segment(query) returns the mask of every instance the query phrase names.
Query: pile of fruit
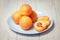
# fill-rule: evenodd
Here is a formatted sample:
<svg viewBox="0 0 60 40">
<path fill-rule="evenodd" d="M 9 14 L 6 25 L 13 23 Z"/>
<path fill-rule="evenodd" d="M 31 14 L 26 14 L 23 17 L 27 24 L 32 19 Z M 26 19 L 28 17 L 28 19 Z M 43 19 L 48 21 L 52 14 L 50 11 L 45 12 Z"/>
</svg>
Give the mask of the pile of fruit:
<svg viewBox="0 0 60 40">
<path fill-rule="evenodd" d="M 20 9 L 12 14 L 12 18 L 15 23 L 20 25 L 20 27 L 24 30 L 30 30 L 31 28 L 35 28 L 36 30 L 40 32 L 41 31 L 47 28 L 46 26 L 48 26 L 50 23 L 49 17 L 47 16 L 43 16 L 37 19 L 37 14 L 32 8 L 29 4 L 25 4 L 21 5 Z M 44 28 L 45 26 L 46 28 Z M 46 25 L 46 24 L 47 24 L 48 25 Z M 33 25 L 35 26 L 32 26 Z"/>
</svg>

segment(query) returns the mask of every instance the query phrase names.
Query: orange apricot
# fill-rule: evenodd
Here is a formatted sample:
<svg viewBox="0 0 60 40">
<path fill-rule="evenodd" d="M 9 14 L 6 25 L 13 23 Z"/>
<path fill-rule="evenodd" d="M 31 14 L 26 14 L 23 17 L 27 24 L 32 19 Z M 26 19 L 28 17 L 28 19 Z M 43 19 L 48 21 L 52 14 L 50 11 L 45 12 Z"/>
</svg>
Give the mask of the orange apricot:
<svg viewBox="0 0 60 40">
<path fill-rule="evenodd" d="M 47 25 L 45 21 L 37 21 L 36 23 L 35 21 L 34 28 L 34 29 L 38 31 L 39 32 L 40 32 L 46 29 L 47 27 Z"/>
<path fill-rule="evenodd" d="M 42 17 L 38 18 L 38 21 L 43 20 L 49 20 L 49 17 L 47 16 L 40 16 Z"/>
<path fill-rule="evenodd" d="M 35 11 L 32 11 L 31 15 L 30 16 L 33 22 L 37 20 L 37 15 Z"/>
<path fill-rule="evenodd" d="M 29 16 L 32 12 L 32 7 L 28 4 L 24 4 L 20 7 L 20 11 L 22 15 L 28 15 Z"/>
<path fill-rule="evenodd" d="M 21 25 L 21 28 L 25 30 L 27 30 L 31 28 L 32 28 L 32 21 L 30 17 L 26 16 L 22 16 L 20 20 L 19 21 L 19 25 Z"/>
<path fill-rule="evenodd" d="M 19 11 L 18 11 L 14 12 L 14 14 L 12 16 L 13 21 L 18 24 L 19 22 L 20 17 L 21 19 L 21 15 Z"/>
</svg>

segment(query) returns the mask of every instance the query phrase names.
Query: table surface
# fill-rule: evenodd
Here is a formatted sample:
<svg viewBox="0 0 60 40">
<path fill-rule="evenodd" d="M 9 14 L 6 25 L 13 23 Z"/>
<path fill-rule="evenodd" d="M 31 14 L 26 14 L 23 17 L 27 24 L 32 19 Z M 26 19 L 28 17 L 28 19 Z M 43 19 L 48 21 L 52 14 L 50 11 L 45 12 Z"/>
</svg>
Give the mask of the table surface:
<svg viewBox="0 0 60 40">
<path fill-rule="evenodd" d="M 60 28 L 60 24 L 59 26 L 60 22 L 60 17 L 59 19 L 60 15 L 60 0 L 0 0 L 0 40 L 60 40 L 60 30 L 59 32 Z M 34 10 L 37 10 L 45 14 L 46 13 L 48 13 L 53 19 L 54 20 L 54 24 L 52 28 L 47 32 L 40 34 L 36 35 L 32 35 L 28 36 L 27 34 L 27 36 L 25 35 L 17 34 L 10 30 L 8 27 L 7 21 L 8 17 L 10 17 L 11 16 L 13 12 L 19 10 L 19 7 L 23 4 L 25 3 L 30 4 Z"/>
</svg>

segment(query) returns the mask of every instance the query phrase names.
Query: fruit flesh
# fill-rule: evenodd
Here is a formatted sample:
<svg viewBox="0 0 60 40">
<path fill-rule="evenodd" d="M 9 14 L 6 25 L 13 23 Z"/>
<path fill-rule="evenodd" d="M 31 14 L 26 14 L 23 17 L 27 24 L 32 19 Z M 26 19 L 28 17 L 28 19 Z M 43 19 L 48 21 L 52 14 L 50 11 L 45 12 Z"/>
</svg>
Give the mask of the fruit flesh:
<svg viewBox="0 0 60 40">
<path fill-rule="evenodd" d="M 38 21 L 43 20 L 49 20 L 49 17 L 47 16 L 43 16 L 39 18 L 38 17 Z"/>
<path fill-rule="evenodd" d="M 36 29 L 39 33 L 40 32 L 46 29 L 47 27 L 47 25 L 45 21 L 37 21 L 34 25 L 35 31 Z M 38 25 L 38 23 L 39 23 L 39 24 Z"/>
</svg>

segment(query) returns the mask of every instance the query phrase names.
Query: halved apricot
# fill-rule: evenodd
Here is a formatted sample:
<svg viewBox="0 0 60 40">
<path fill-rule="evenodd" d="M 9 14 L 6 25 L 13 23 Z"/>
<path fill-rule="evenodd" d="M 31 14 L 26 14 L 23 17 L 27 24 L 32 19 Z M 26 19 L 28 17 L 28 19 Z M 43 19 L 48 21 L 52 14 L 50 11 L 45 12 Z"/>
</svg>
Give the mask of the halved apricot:
<svg viewBox="0 0 60 40">
<path fill-rule="evenodd" d="M 38 21 L 43 20 L 49 20 L 49 17 L 47 16 L 42 16 L 38 18 Z"/>
<path fill-rule="evenodd" d="M 19 25 L 21 25 L 21 28 L 25 30 L 27 30 L 31 28 L 32 28 L 32 21 L 30 17 L 26 16 L 22 16 L 20 20 L 19 21 Z"/>
<path fill-rule="evenodd" d="M 47 26 L 44 21 L 38 21 L 37 22 L 36 21 L 34 25 L 35 31 L 36 29 L 39 33 L 40 32 L 46 29 L 47 27 Z"/>
</svg>

